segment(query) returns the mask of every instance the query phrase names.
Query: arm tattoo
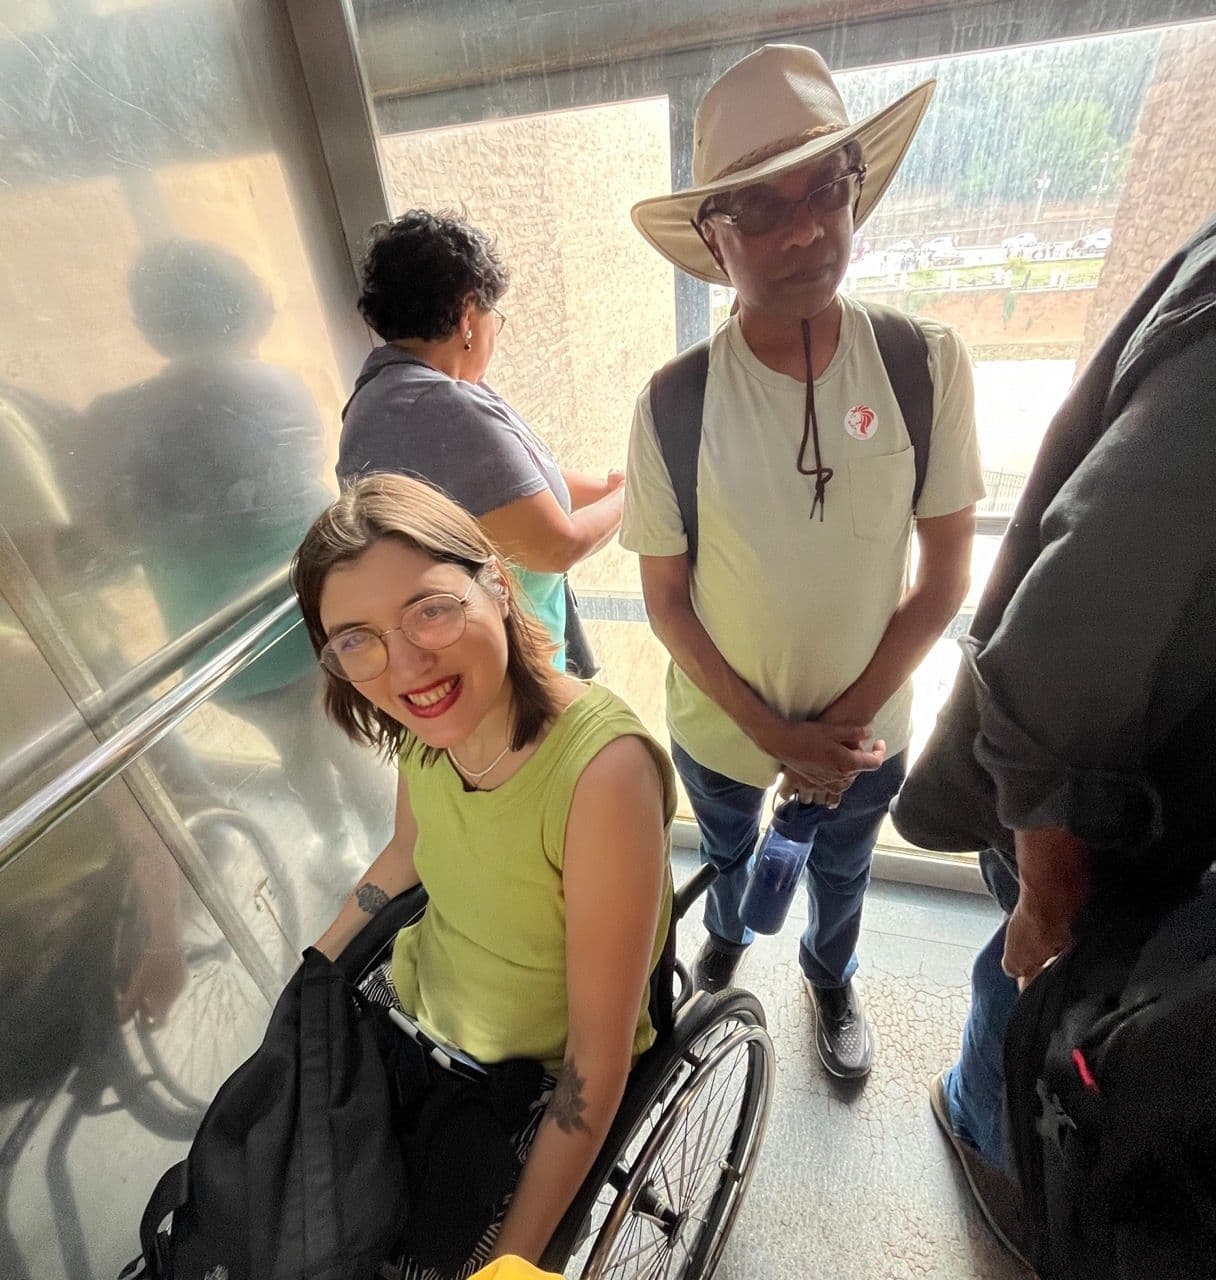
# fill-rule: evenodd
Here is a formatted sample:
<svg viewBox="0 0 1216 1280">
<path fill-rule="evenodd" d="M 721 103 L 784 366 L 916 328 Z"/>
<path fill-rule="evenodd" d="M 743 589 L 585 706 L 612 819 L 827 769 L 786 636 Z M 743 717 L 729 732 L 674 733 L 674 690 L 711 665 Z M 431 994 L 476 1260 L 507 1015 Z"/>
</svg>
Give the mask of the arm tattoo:
<svg viewBox="0 0 1216 1280">
<path fill-rule="evenodd" d="M 355 895 L 358 906 L 366 913 L 373 916 L 379 912 L 389 901 L 387 893 L 379 887 L 368 882 L 359 886 Z"/>
<path fill-rule="evenodd" d="M 586 1080 L 579 1075 L 576 1064 L 573 1060 L 568 1060 L 561 1070 L 547 1111 L 562 1132 L 569 1134 L 579 1131 L 590 1134 L 590 1129 L 582 1117 L 587 1105 L 582 1092 Z"/>
</svg>

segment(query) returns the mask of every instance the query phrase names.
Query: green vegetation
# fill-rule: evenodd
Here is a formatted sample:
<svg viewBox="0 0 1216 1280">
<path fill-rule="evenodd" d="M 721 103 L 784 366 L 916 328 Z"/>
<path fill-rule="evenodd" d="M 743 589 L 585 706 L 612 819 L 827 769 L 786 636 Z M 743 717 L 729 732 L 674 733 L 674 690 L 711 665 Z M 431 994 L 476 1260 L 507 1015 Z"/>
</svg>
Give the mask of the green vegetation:
<svg viewBox="0 0 1216 1280">
<path fill-rule="evenodd" d="M 1011 286 L 1015 288 L 1035 288 L 1048 287 L 1055 283 L 1060 287 L 1083 287 L 1097 284 L 1105 259 L 1099 257 L 1075 258 L 1039 261 L 1016 257 L 1005 264 L 1009 273 Z M 953 268 L 957 285 L 989 283 L 995 268 L 985 266 Z"/>
<path fill-rule="evenodd" d="M 919 294 L 943 292 L 951 288 L 974 287 L 1005 287 L 1020 289 L 1053 287 L 1068 288 L 1092 286 L 1097 283 L 1104 261 L 1102 257 L 1076 258 L 1035 261 L 1019 257 L 1001 264 L 916 269 L 907 273 L 906 284 L 909 290 Z M 888 277 L 870 277 L 859 280 L 853 287 L 861 291 L 890 289 L 891 283 Z"/>
<path fill-rule="evenodd" d="M 953 206 L 980 209 L 1011 202 L 1078 200 L 1120 188 L 1146 88 L 1154 74 L 1161 34 L 1149 31 L 844 73 L 839 79 L 850 114 L 858 118 L 890 102 L 926 78 L 938 79 L 934 101 L 899 173 L 892 191 L 898 200 L 922 195 Z"/>
</svg>

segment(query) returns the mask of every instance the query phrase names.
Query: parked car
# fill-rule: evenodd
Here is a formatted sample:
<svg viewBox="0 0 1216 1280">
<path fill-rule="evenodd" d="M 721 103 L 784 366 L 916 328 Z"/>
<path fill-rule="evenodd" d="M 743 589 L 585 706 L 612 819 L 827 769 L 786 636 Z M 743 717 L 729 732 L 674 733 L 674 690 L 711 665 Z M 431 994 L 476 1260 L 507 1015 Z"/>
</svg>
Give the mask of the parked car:
<svg viewBox="0 0 1216 1280">
<path fill-rule="evenodd" d="M 1101 229 L 1081 237 L 1074 241 L 1070 251 L 1075 255 L 1104 255 L 1110 247 L 1112 236 L 1111 229 Z"/>
<path fill-rule="evenodd" d="M 1038 244 L 1037 237 L 1032 233 L 1025 231 L 1006 238 L 1001 242 L 1001 246 L 1008 257 L 1023 255 L 1028 255 Z"/>
<path fill-rule="evenodd" d="M 940 235 L 927 240 L 920 246 L 920 254 L 925 264 L 929 266 L 941 266 L 958 265 L 963 262 L 963 255 L 957 250 L 951 237 L 946 235 Z"/>
</svg>

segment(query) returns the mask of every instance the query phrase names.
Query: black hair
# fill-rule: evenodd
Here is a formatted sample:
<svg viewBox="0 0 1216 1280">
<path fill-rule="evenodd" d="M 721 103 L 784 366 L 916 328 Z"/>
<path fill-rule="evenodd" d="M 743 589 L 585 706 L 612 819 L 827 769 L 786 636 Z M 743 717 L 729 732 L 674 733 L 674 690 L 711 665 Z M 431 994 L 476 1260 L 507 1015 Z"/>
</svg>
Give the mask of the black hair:
<svg viewBox="0 0 1216 1280">
<path fill-rule="evenodd" d="M 413 209 L 392 222 L 379 224 L 372 229 L 370 246 L 362 264 L 362 292 L 357 306 L 367 323 L 385 342 L 399 339 L 442 340 L 458 326 L 466 298 L 472 294 L 481 310 L 489 310 L 505 292 L 509 277 L 492 238 L 453 213 Z"/>
</svg>

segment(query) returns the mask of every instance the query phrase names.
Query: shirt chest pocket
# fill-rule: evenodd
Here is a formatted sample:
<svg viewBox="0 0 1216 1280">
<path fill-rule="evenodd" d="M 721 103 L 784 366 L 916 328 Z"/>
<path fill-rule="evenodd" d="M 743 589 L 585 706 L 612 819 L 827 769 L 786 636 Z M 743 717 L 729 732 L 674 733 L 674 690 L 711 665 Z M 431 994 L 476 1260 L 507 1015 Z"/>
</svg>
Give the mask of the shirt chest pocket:
<svg viewBox="0 0 1216 1280">
<path fill-rule="evenodd" d="M 896 539 L 911 518 L 915 476 L 914 450 L 909 447 L 897 453 L 852 459 L 848 464 L 850 493 L 854 536 L 865 541 L 884 541 Z"/>
</svg>

